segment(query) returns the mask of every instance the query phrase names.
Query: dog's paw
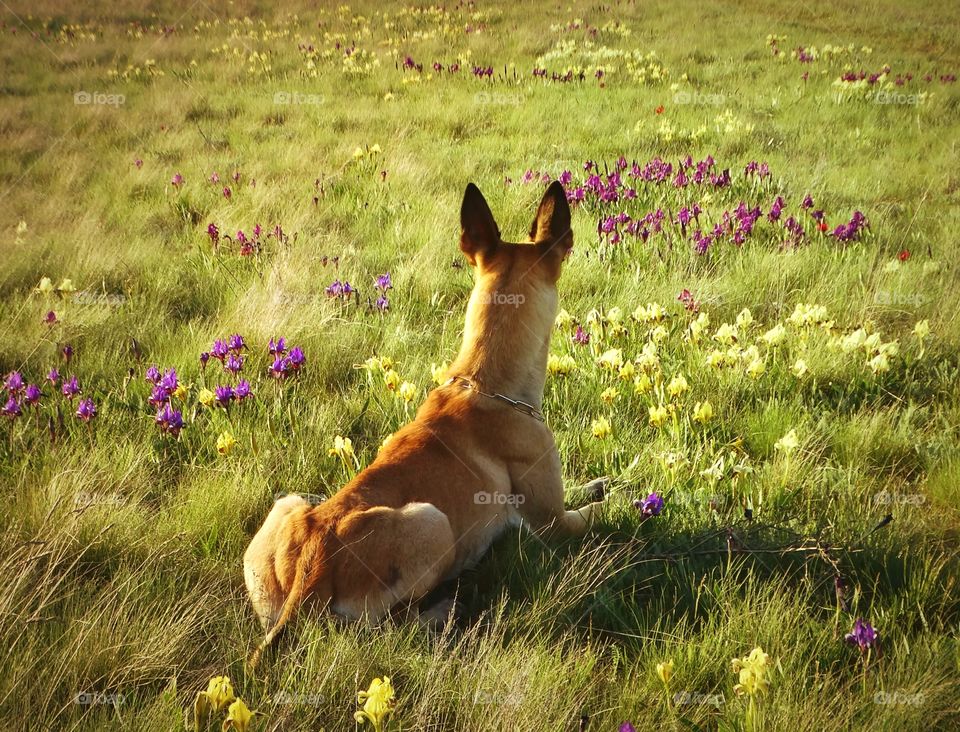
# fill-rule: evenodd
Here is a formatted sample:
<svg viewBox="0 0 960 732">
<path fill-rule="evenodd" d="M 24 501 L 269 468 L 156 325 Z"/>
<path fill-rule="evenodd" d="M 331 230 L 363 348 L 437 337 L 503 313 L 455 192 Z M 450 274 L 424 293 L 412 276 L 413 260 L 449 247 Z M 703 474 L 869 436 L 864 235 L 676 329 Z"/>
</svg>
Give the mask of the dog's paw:
<svg viewBox="0 0 960 732">
<path fill-rule="evenodd" d="M 603 501 L 606 497 L 608 485 L 612 482 L 612 478 L 608 476 L 603 476 L 590 481 L 583 488 L 589 501 L 594 502 Z"/>
</svg>

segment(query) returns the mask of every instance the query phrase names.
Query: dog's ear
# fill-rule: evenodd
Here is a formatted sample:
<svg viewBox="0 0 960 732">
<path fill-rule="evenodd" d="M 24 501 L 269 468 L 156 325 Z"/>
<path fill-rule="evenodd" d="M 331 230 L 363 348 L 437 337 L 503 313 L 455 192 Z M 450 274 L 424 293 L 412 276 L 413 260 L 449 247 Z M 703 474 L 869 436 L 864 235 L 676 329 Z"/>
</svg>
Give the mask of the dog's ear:
<svg viewBox="0 0 960 732">
<path fill-rule="evenodd" d="M 540 203 L 530 230 L 530 240 L 549 249 L 557 248 L 564 254 L 572 248 L 573 242 L 571 226 L 571 213 L 564 189 L 561 183 L 554 181 L 549 186 Z"/>
<path fill-rule="evenodd" d="M 471 263 L 475 264 L 477 255 L 491 253 L 500 244 L 500 232 L 492 213 L 485 199 L 479 189 L 472 183 L 468 183 L 461 208 L 461 223 L 462 231 L 460 243 L 460 247 Z"/>
</svg>

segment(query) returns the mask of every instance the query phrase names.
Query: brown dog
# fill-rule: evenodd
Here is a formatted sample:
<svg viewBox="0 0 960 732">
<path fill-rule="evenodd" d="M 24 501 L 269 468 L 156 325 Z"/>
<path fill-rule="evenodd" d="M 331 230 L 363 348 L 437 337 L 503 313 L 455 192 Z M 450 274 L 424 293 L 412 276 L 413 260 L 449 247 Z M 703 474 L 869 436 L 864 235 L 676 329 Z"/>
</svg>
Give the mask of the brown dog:
<svg viewBox="0 0 960 732">
<path fill-rule="evenodd" d="M 476 271 L 476 282 L 468 305 L 463 345 L 445 384 L 431 392 L 412 422 L 398 430 L 372 463 L 326 502 L 313 506 L 297 495 L 277 501 L 244 555 L 244 575 L 251 602 L 268 634 L 251 660 L 253 664 L 304 602 L 313 602 L 347 618 L 381 619 L 397 606 L 412 605 L 440 583 L 476 562 L 505 529 L 523 524 L 533 531 L 549 531 L 569 536 L 585 533 L 598 502 L 577 510 L 565 511 L 560 461 L 555 442 L 540 413 L 550 338 L 557 310 L 557 283 L 564 259 L 572 247 L 570 211 L 562 186 L 554 181 L 547 190 L 537 210 L 528 243 L 504 243 L 488 205 L 477 187 L 468 184 L 461 209 L 461 249 Z"/>
</svg>

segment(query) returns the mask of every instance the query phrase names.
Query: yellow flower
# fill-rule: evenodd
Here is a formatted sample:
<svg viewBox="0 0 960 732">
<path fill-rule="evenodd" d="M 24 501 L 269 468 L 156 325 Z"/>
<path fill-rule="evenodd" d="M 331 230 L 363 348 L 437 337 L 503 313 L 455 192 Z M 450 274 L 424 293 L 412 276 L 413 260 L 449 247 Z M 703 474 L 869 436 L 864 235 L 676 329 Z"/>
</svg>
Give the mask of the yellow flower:
<svg viewBox="0 0 960 732">
<path fill-rule="evenodd" d="M 214 404 L 215 398 L 216 398 L 214 392 L 204 387 L 198 394 L 198 399 L 203 406 L 210 407 Z"/>
<path fill-rule="evenodd" d="M 736 324 L 737 328 L 745 330 L 749 328 L 753 324 L 754 320 L 751 312 L 748 308 L 744 308 L 738 315 L 736 319 Z"/>
<path fill-rule="evenodd" d="M 747 372 L 750 377 L 757 380 L 766 371 L 765 363 L 762 359 L 756 358 L 747 366 Z"/>
<path fill-rule="evenodd" d="M 172 394 L 179 399 L 184 400 L 189 391 L 189 386 L 179 382 L 177 387 Z"/>
<path fill-rule="evenodd" d="M 52 281 L 49 277 L 45 276 L 41 278 L 41 279 L 36 289 L 37 292 L 45 296 L 49 296 L 54 291 L 54 287 Z"/>
<path fill-rule="evenodd" d="M 633 362 L 627 361 L 620 367 L 618 375 L 621 380 L 628 381 L 634 378 L 636 367 Z"/>
<path fill-rule="evenodd" d="M 859 348 L 864 346 L 867 340 L 867 336 L 866 331 L 862 328 L 858 329 L 841 340 L 841 348 L 844 353 L 849 353 Z"/>
<path fill-rule="evenodd" d="M 399 386 L 398 393 L 399 397 L 403 399 L 404 402 L 409 403 L 416 397 L 417 391 L 416 386 L 410 382 L 405 381 Z"/>
<path fill-rule="evenodd" d="M 913 330 L 913 333 L 921 342 L 926 339 L 930 332 L 930 328 L 928 320 L 924 319 L 917 322 Z"/>
<path fill-rule="evenodd" d="M 766 332 L 760 338 L 769 346 L 774 346 L 778 345 L 784 341 L 786 336 L 786 329 L 782 324 L 778 324 Z"/>
<path fill-rule="evenodd" d="M 401 376 L 392 368 L 385 370 L 384 381 L 385 385 L 388 390 L 394 391 L 401 385 Z"/>
<path fill-rule="evenodd" d="M 228 431 L 224 431 L 217 437 L 216 448 L 219 454 L 224 455 L 228 455 L 233 449 L 237 443 L 233 435 Z"/>
<path fill-rule="evenodd" d="M 618 398 L 619 394 L 618 390 L 614 386 L 606 389 L 601 393 L 600 397 L 601 401 L 605 403 L 610 404 Z"/>
<path fill-rule="evenodd" d="M 593 436 L 599 439 L 604 439 L 610 435 L 612 431 L 609 420 L 606 417 L 602 416 L 592 421 L 591 428 Z"/>
<path fill-rule="evenodd" d="M 431 374 L 433 382 L 439 385 L 443 383 L 449 366 L 448 362 L 444 361 L 441 365 L 431 364 Z"/>
<path fill-rule="evenodd" d="M 228 715 L 222 726 L 223 732 L 230 729 L 236 730 L 236 732 L 246 732 L 249 728 L 251 720 L 253 715 L 242 699 L 238 699 L 229 706 Z"/>
<path fill-rule="evenodd" d="M 795 429 L 791 429 L 775 443 L 774 448 L 777 451 L 783 452 L 788 455 L 794 451 L 799 445 L 799 440 Z"/>
<path fill-rule="evenodd" d="M 724 458 L 722 455 L 708 468 L 700 471 L 699 475 L 702 477 L 707 479 L 712 486 L 721 480 L 724 474 L 725 464 Z"/>
<path fill-rule="evenodd" d="M 358 703 L 363 705 L 362 709 L 356 712 L 354 716 L 356 721 L 362 724 L 369 721 L 376 732 L 380 732 L 383 728 L 383 723 L 390 716 L 395 699 L 395 693 L 389 677 L 384 676 L 382 680 L 378 677 L 372 681 L 367 691 L 358 693 Z"/>
<path fill-rule="evenodd" d="M 689 340 L 693 342 L 698 342 L 703 334 L 709 326 L 710 320 L 708 314 L 702 311 L 695 320 L 690 323 L 689 328 Z"/>
<path fill-rule="evenodd" d="M 649 393 L 652 389 L 652 383 L 647 374 L 640 374 L 634 381 L 634 392 L 637 394 L 644 394 Z"/>
<path fill-rule="evenodd" d="M 206 697 L 212 709 L 217 712 L 226 707 L 235 699 L 233 688 L 230 679 L 226 676 L 218 676 L 210 679 L 206 692 L 202 692 Z"/>
<path fill-rule="evenodd" d="M 672 659 L 656 664 L 656 671 L 658 676 L 665 685 L 669 684 L 669 682 L 673 674 L 674 667 L 674 663 Z"/>
<path fill-rule="evenodd" d="M 598 365 L 607 370 L 617 372 L 623 364 L 623 357 L 621 349 L 609 349 L 600 356 L 597 360 Z"/>
<path fill-rule="evenodd" d="M 609 323 L 615 323 L 613 324 L 621 323 L 623 319 L 623 312 L 621 308 L 615 306 L 609 309 L 606 314 L 606 318 Z"/>
<path fill-rule="evenodd" d="M 890 370 L 888 357 L 886 353 L 879 353 L 868 362 L 868 365 L 874 374 L 884 373 Z"/>
<path fill-rule="evenodd" d="M 61 282 L 57 289 L 60 293 L 71 293 L 77 290 L 72 280 L 68 278 L 64 278 Z"/>
<path fill-rule="evenodd" d="M 749 655 L 732 660 L 732 671 L 738 675 L 739 683 L 734 686 L 734 692 L 739 695 L 747 694 L 751 697 L 761 695 L 769 689 L 769 679 L 770 657 L 758 646 Z"/>
<path fill-rule="evenodd" d="M 16 228 L 16 232 L 18 236 L 26 233 L 28 228 L 27 224 L 24 220 L 20 220 Z"/>
<path fill-rule="evenodd" d="M 381 146 L 377 143 L 369 148 L 369 153 L 375 155 L 379 155 L 382 151 Z"/>
<path fill-rule="evenodd" d="M 704 401 L 703 403 L 697 402 L 695 406 L 692 419 L 695 421 L 705 425 L 713 418 L 713 409 L 711 403 L 708 401 Z"/>
<path fill-rule="evenodd" d="M 668 415 L 668 411 L 665 406 L 661 405 L 656 406 L 652 406 L 648 408 L 649 416 L 649 425 L 656 427 L 661 427 L 667 421 Z"/>
<path fill-rule="evenodd" d="M 548 359 L 547 369 L 550 374 L 560 376 L 566 376 L 576 369 L 576 361 L 572 356 L 566 355 L 563 356 L 551 355 Z"/>
<path fill-rule="evenodd" d="M 570 313 L 564 309 L 561 309 L 557 315 L 555 321 L 555 326 L 559 329 L 567 329 L 572 323 L 573 319 Z"/>
<path fill-rule="evenodd" d="M 391 434 L 385 437 L 382 442 L 380 446 L 378 451 L 382 451 L 392 440 L 395 434 L 391 433 Z"/>
<path fill-rule="evenodd" d="M 736 329 L 728 323 L 723 323 L 714 334 L 713 338 L 718 342 L 725 345 L 731 345 L 738 339 L 738 335 Z"/>
<path fill-rule="evenodd" d="M 657 325 L 650 333 L 650 338 L 653 343 L 660 343 L 664 341 L 668 336 L 668 332 L 666 328 L 662 325 Z"/>
<path fill-rule="evenodd" d="M 667 387 L 668 394 L 672 397 L 681 397 L 688 389 L 688 384 L 685 378 L 682 374 L 677 374 L 672 378 Z"/>
<path fill-rule="evenodd" d="M 334 446 L 328 450 L 328 455 L 334 455 L 342 459 L 355 457 L 351 439 L 337 435 L 335 438 Z"/>
<path fill-rule="evenodd" d="M 791 370 L 798 379 L 802 379 L 809 371 L 806 363 L 804 359 L 798 359 L 795 364 L 791 368 Z"/>
<path fill-rule="evenodd" d="M 359 146 L 355 148 L 353 154 L 353 158 L 356 162 L 363 158 L 365 154 L 363 149 Z"/>
<path fill-rule="evenodd" d="M 714 349 L 707 357 L 707 365 L 713 368 L 719 369 L 726 365 L 726 354 L 718 349 Z"/>
<path fill-rule="evenodd" d="M 666 315 L 666 310 L 658 303 L 649 303 L 645 306 L 638 306 L 632 315 L 633 319 L 640 322 L 660 322 Z"/>
</svg>

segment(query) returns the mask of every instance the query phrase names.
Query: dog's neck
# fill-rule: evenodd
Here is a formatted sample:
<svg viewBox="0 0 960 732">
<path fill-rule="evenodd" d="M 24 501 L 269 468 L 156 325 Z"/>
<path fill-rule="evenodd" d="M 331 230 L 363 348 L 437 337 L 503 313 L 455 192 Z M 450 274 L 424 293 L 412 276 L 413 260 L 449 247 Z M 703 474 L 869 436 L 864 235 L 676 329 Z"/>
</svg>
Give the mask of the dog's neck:
<svg viewBox="0 0 960 732">
<path fill-rule="evenodd" d="M 505 292 L 497 290 L 494 282 L 481 277 L 474 288 L 468 306 L 463 342 L 458 356 L 447 372 L 451 376 L 461 376 L 472 380 L 484 391 L 496 392 L 541 408 L 545 381 L 550 338 L 556 314 L 557 302 L 556 290 L 550 286 L 528 283 L 523 292 Z"/>
</svg>

